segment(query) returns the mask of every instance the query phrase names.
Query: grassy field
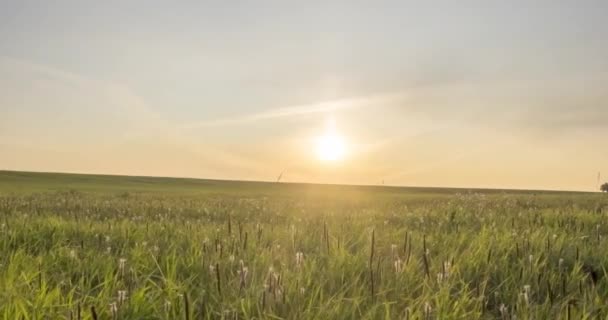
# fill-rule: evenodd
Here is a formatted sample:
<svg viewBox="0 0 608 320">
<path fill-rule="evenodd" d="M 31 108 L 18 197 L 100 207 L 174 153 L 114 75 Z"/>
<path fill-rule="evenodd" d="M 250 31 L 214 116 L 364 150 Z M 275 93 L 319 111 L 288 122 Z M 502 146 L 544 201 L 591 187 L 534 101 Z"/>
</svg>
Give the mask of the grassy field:
<svg viewBox="0 0 608 320">
<path fill-rule="evenodd" d="M 5 319 L 259 319 L 604 319 L 608 317 L 608 280 L 605 274 L 608 260 L 608 195 L 587 193 L 341 186 L 218 181 L 208 180 L 32 173 L 0 171 L 0 314 Z"/>
</svg>

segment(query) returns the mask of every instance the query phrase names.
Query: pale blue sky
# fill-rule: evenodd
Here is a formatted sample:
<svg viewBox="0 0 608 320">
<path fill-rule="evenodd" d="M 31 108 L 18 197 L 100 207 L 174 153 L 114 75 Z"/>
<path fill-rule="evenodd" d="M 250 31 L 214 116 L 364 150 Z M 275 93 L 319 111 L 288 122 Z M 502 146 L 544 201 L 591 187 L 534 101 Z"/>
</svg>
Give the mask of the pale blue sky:
<svg viewBox="0 0 608 320">
<path fill-rule="evenodd" d="M 376 183 L 383 179 L 392 184 L 577 189 L 593 189 L 596 172 L 604 169 L 608 177 L 608 152 L 601 138 L 608 130 L 608 22 L 608 1 L 292 1 L 0 1 L 0 133 L 0 168 L 15 169 L 186 176 L 219 178 L 272 179 L 279 168 L 289 168 L 285 178 L 294 181 L 353 183 Z M 310 139 L 323 132 L 327 118 L 333 118 L 352 151 L 343 163 L 323 164 L 310 156 Z"/>
</svg>

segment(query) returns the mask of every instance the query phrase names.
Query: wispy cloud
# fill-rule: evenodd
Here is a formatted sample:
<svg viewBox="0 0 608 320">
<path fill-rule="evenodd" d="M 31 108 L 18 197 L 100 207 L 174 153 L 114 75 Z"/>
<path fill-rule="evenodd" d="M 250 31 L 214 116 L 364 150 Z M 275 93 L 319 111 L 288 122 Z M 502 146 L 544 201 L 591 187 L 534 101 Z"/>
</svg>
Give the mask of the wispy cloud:
<svg viewBox="0 0 608 320">
<path fill-rule="evenodd" d="M 26 119 L 28 114 L 35 114 L 40 117 L 31 120 L 35 122 L 44 118 L 45 130 L 54 129 L 55 134 L 66 128 L 87 128 L 87 132 L 101 132 L 112 123 L 119 124 L 124 137 L 141 135 L 142 131 L 148 131 L 170 126 L 162 117 L 148 106 L 145 100 L 123 84 L 101 80 L 53 66 L 27 60 L 0 55 L 0 84 L 9 88 L 0 94 L 0 103 L 7 113 L 17 119 Z M 36 129 L 32 122 L 26 123 L 10 122 L 11 118 L 0 122 L 16 133 Z M 24 129 L 27 125 L 33 127 Z"/>
<path fill-rule="evenodd" d="M 369 107 L 378 107 L 388 103 L 401 101 L 406 98 L 406 94 L 400 92 L 395 93 L 379 94 L 362 97 L 347 98 L 294 106 L 282 107 L 256 113 L 236 116 L 235 117 L 218 119 L 198 122 L 187 124 L 180 126 L 181 129 L 193 129 L 207 127 L 211 127 L 235 125 L 251 123 L 259 121 L 300 116 L 323 113 L 329 113 L 335 111 L 349 109 Z"/>
</svg>

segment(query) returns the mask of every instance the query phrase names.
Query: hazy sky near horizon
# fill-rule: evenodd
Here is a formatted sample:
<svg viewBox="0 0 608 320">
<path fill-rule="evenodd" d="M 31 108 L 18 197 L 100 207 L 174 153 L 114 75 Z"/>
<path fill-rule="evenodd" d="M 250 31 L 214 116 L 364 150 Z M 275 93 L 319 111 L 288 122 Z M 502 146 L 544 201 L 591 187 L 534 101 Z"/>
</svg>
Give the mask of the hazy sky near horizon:
<svg viewBox="0 0 608 320">
<path fill-rule="evenodd" d="M 608 179 L 608 1 L 139 1 L 20 1 L 0 0 L 0 169 L 263 180 L 273 180 L 284 170 L 284 181 L 372 184 L 435 186 L 531 188 L 594 190 L 599 170 Z M 346 156 L 338 162 L 325 162 L 317 159 L 314 139 L 325 132 L 330 122 L 346 143 Z"/>
</svg>

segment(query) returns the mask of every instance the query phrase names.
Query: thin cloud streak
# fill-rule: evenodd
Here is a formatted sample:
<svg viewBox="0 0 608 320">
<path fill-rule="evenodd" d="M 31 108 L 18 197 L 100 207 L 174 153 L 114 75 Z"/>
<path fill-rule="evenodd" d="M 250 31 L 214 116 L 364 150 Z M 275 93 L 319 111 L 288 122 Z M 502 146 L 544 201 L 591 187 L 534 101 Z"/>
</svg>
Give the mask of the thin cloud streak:
<svg viewBox="0 0 608 320">
<path fill-rule="evenodd" d="M 183 125 L 179 127 L 186 130 L 199 128 L 225 126 L 252 123 L 265 120 L 294 117 L 314 114 L 325 113 L 341 110 L 379 106 L 392 102 L 403 101 L 406 97 L 405 93 L 400 93 L 379 94 L 363 97 L 349 98 L 325 101 L 317 103 L 284 107 L 238 117 L 212 120 Z"/>
<path fill-rule="evenodd" d="M 70 109 L 65 105 L 48 102 L 44 106 L 50 109 L 58 110 L 57 113 L 68 112 L 77 116 L 83 122 L 92 120 L 85 110 L 95 110 L 93 106 L 105 109 L 104 113 L 110 117 L 121 119 L 127 121 L 124 134 L 121 138 L 139 137 L 154 131 L 163 130 L 168 131 L 172 129 L 172 125 L 163 119 L 161 115 L 150 108 L 143 97 L 136 94 L 129 87 L 119 83 L 101 80 L 69 71 L 53 66 L 47 65 L 33 61 L 0 55 L 0 71 L 7 71 L 22 77 L 29 76 L 29 81 L 34 84 L 41 83 L 58 86 L 64 89 L 63 93 L 77 95 L 81 100 L 85 97 L 92 101 L 82 100 L 75 101 L 83 106 L 78 110 Z M 15 99 L 15 93 L 8 91 L 0 93 L 0 101 L 4 98 L 20 101 L 22 99 Z M 33 87 L 27 92 L 34 97 L 44 97 L 44 93 L 35 92 Z M 24 113 L 24 110 L 12 106 L 15 113 Z M 33 109 L 39 106 L 30 103 L 27 107 Z M 90 126 L 99 126 L 98 122 L 89 122 Z"/>
</svg>

